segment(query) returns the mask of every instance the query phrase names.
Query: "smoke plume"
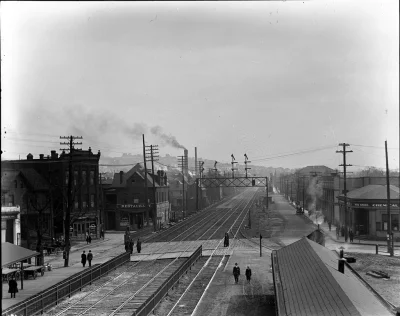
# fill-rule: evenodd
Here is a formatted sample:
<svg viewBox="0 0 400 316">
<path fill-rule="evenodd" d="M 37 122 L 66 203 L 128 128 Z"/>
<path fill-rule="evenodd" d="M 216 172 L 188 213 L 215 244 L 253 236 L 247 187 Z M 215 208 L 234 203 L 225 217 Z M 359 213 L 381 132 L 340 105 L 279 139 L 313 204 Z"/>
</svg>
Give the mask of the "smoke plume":
<svg viewBox="0 0 400 316">
<path fill-rule="evenodd" d="M 317 199 L 321 197 L 322 197 L 323 193 L 322 187 L 322 183 L 317 181 L 319 180 L 315 177 L 313 177 L 310 182 L 307 191 L 311 198 L 311 203 L 308 204 L 308 208 L 310 216 L 310 218 L 315 224 L 319 224 L 323 223 L 324 219 L 324 216 L 322 211 L 321 210 L 317 210 Z"/>
<path fill-rule="evenodd" d="M 152 127 L 150 130 L 152 134 L 159 137 L 164 143 L 165 144 L 167 144 L 175 148 L 182 149 L 187 149 L 177 141 L 176 137 L 172 135 L 168 135 L 162 132 L 162 128 L 159 126 L 154 126 L 156 127 Z"/>
</svg>

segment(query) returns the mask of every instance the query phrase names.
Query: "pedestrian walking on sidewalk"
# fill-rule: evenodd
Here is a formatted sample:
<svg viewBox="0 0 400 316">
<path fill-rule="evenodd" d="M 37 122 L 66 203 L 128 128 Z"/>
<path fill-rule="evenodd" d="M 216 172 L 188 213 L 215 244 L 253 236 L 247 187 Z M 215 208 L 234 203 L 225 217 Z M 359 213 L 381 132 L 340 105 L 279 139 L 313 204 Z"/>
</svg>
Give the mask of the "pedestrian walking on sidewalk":
<svg viewBox="0 0 400 316">
<path fill-rule="evenodd" d="M 252 273 L 250 268 L 249 267 L 248 265 L 247 268 L 245 272 L 246 278 L 248 283 L 250 283 L 251 279 L 251 277 Z"/>
<path fill-rule="evenodd" d="M 140 253 L 141 251 L 141 243 L 142 243 L 138 237 L 137 244 L 137 252 Z"/>
<path fill-rule="evenodd" d="M 85 252 L 84 250 L 81 256 L 81 262 L 83 266 L 84 267 L 85 267 L 87 259 L 87 257 L 85 253 Z"/>
<path fill-rule="evenodd" d="M 13 275 L 9 281 L 9 288 L 8 293 L 12 294 L 11 295 L 11 298 L 15 298 L 15 294 L 18 293 L 18 285 Z"/>
<path fill-rule="evenodd" d="M 349 231 L 349 236 L 351 244 L 353 242 L 354 234 L 351 228 Z"/>
<path fill-rule="evenodd" d="M 133 252 L 134 243 L 132 239 L 130 239 L 129 246 L 129 250 L 131 255 Z"/>
<path fill-rule="evenodd" d="M 238 283 L 240 274 L 240 268 L 236 262 L 235 265 L 233 269 L 233 273 L 236 285 Z"/>
<path fill-rule="evenodd" d="M 90 249 L 89 252 L 87 256 L 87 260 L 89 265 L 90 268 L 91 266 L 91 262 L 93 258 L 93 255 Z"/>
<path fill-rule="evenodd" d="M 125 244 L 125 251 L 128 252 L 129 250 L 129 241 L 126 241 Z"/>
<path fill-rule="evenodd" d="M 89 243 L 89 235 L 90 234 L 86 233 L 86 241 L 88 245 Z"/>
<path fill-rule="evenodd" d="M 337 239 L 339 239 L 339 235 L 340 229 L 338 225 L 336 228 L 336 235 Z"/>
<path fill-rule="evenodd" d="M 88 236 L 88 241 L 90 245 L 92 240 L 90 233 Z"/>
<path fill-rule="evenodd" d="M 331 231 L 331 221 L 328 221 L 329 231 Z"/>
<path fill-rule="evenodd" d="M 226 247 L 229 247 L 229 234 L 227 233 L 225 233 L 226 245 Z"/>
<path fill-rule="evenodd" d="M 345 229 L 344 225 L 342 225 L 341 230 L 341 235 L 344 236 L 345 236 Z"/>
<path fill-rule="evenodd" d="M 101 236 L 103 239 L 104 241 L 105 234 L 103 228 L 101 231 Z"/>
</svg>

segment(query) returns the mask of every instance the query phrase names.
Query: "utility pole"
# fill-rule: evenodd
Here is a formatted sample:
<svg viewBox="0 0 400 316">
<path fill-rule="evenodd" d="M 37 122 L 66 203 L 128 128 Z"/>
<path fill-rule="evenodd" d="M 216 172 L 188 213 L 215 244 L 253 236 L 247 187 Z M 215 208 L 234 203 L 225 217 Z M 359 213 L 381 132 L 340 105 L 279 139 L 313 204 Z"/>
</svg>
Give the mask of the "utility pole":
<svg viewBox="0 0 400 316">
<path fill-rule="evenodd" d="M 152 213 L 153 221 L 154 231 L 157 231 L 157 224 L 158 226 L 157 219 L 157 203 L 156 196 L 155 179 L 156 177 L 154 171 L 154 161 L 158 161 L 158 159 L 156 160 L 154 159 L 159 157 L 158 154 L 158 145 L 150 145 L 148 146 L 144 146 L 148 148 L 147 150 L 146 148 L 146 160 L 149 159 L 151 160 L 152 170 L 152 178 L 153 198 L 153 204 Z M 150 156 L 147 155 L 150 154 Z"/>
<path fill-rule="evenodd" d="M 393 254 L 394 256 L 393 249 L 393 242 L 392 227 L 391 220 L 390 199 L 390 191 L 389 170 L 388 160 L 387 145 L 387 141 L 385 141 L 385 147 L 386 167 L 386 174 L 387 194 L 387 204 L 388 224 L 387 232 L 388 252 L 392 258 Z"/>
<path fill-rule="evenodd" d="M 103 216 L 104 214 L 104 193 L 102 185 L 102 173 L 99 172 L 100 180 L 101 199 L 102 209 L 100 214 L 103 214 L 103 215 L 100 216 L 100 222 L 101 228 L 104 232 L 105 230 Z M 105 172 L 104 174 L 106 174 Z"/>
<path fill-rule="evenodd" d="M 306 177 L 302 177 L 302 185 L 303 183 L 302 190 L 303 188 L 302 192 L 303 198 L 302 197 L 303 203 L 303 213 L 305 210 L 305 180 L 304 182 L 305 178 Z"/>
<path fill-rule="evenodd" d="M 203 164 L 204 166 L 204 162 L 203 161 L 199 161 L 198 163 L 199 171 L 199 183 L 198 185 L 200 193 L 200 203 L 198 201 L 198 205 L 200 204 L 200 208 L 202 208 L 202 180 L 204 169 Z"/>
<path fill-rule="evenodd" d="M 245 167 L 246 179 L 248 176 L 247 170 L 248 170 L 252 169 L 247 167 L 247 163 L 249 163 L 252 161 L 248 161 L 248 158 L 246 153 L 244 154 L 245 160 Z"/>
<path fill-rule="evenodd" d="M 186 165 L 185 159 L 186 160 L 185 156 L 178 156 L 178 163 L 180 168 L 181 166 L 182 174 L 182 212 L 183 220 L 185 217 L 185 185 L 184 187 L 185 182 L 184 169 Z M 180 158 L 180 162 L 179 160 Z"/>
<path fill-rule="evenodd" d="M 64 238 L 65 242 L 65 247 L 66 255 L 64 259 L 64 267 L 68 267 L 69 261 L 70 243 L 71 245 L 70 238 L 70 220 L 71 214 L 73 207 L 73 198 L 72 194 L 73 188 L 72 189 L 73 183 L 73 173 L 72 158 L 74 147 L 74 145 L 82 145 L 82 143 L 75 143 L 74 140 L 77 139 L 83 139 L 83 136 L 60 136 L 60 139 L 69 139 L 69 142 L 63 142 L 59 145 L 69 145 L 69 148 L 63 149 L 59 149 L 69 151 L 69 175 L 68 180 L 67 205 L 64 224 L 65 234 Z"/>
<path fill-rule="evenodd" d="M 350 145 L 345 143 L 341 143 L 338 145 L 343 147 L 343 150 L 339 151 L 336 151 L 336 153 L 342 153 L 343 155 L 343 164 L 338 165 L 341 166 L 343 166 L 344 170 L 344 191 L 343 189 L 344 198 L 345 210 L 344 208 L 345 218 L 345 242 L 347 242 L 348 238 L 348 218 L 347 199 L 346 179 L 346 167 L 349 166 L 353 166 L 349 164 L 346 164 L 346 153 L 353 152 L 352 150 L 348 151 L 346 151 L 346 147 L 350 146 Z"/>
<path fill-rule="evenodd" d="M 146 146 L 145 145 L 145 141 L 144 134 L 142 135 L 143 143 L 143 150 L 144 168 L 144 175 L 145 193 L 145 200 L 146 212 L 146 216 L 147 226 L 149 226 L 149 209 L 148 196 L 148 192 L 147 175 L 147 171 L 146 158 L 146 154 L 145 150 Z"/>
<path fill-rule="evenodd" d="M 291 186 L 290 195 L 290 199 L 292 202 L 292 195 L 293 185 L 293 181 L 291 181 Z"/>
<path fill-rule="evenodd" d="M 238 169 L 233 167 L 236 166 L 233 164 L 237 163 L 235 160 L 235 158 L 233 154 L 231 154 L 232 162 L 231 161 L 232 166 L 231 171 L 232 169 L 232 178 L 234 178 L 234 170 L 236 170 Z"/>
</svg>

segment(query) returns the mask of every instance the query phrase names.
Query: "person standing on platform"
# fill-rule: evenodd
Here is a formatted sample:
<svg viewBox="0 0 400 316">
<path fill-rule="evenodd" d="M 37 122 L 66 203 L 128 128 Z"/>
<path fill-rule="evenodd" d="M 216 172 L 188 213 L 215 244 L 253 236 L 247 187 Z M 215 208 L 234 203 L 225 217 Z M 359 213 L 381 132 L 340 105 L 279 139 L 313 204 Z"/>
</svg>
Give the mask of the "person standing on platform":
<svg viewBox="0 0 400 316">
<path fill-rule="evenodd" d="M 129 246 L 130 253 L 132 256 L 133 252 L 134 243 L 132 239 L 130 239 Z"/>
<path fill-rule="evenodd" d="M 349 236 L 351 244 L 353 242 L 354 234 L 351 228 L 349 231 Z"/>
<path fill-rule="evenodd" d="M 225 234 L 226 242 L 226 247 L 229 247 L 229 234 L 227 233 Z"/>
<path fill-rule="evenodd" d="M 141 251 L 141 242 L 139 238 L 138 237 L 137 244 L 137 252 L 140 253 Z"/>
<path fill-rule="evenodd" d="M 89 265 L 90 268 L 91 266 L 91 262 L 93 258 L 93 255 L 90 249 L 89 252 L 87 256 L 87 260 Z"/>
<path fill-rule="evenodd" d="M 236 285 L 238 283 L 240 274 L 240 268 L 236 262 L 235 265 L 233 269 L 233 273 Z"/>
<path fill-rule="evenodd" d="M 248 283 L 250 283 L 251 279 L 251 277 L 252 273 L 250 268 L 249 267 L 248 265 L 247 268 L 245 272 L 246 278 Z"/>
<path fill-rule="evenodd" d="M 85 252 L 84 250 L 81 256 L 81 262 L 83 266 L 84 267 L 85 267 L 87 259 L 87 257 L 85 253 Z"/>
<path fill-rule="evenodd" d="M 15 295 L 17 292 L 18 294 L 18 285 L 14 277 L 13 275 L 9 281 L 9 287 L 8 294 L 9 292 L 11 294 L 11 298 L 16 298 Z"/>
</svg>

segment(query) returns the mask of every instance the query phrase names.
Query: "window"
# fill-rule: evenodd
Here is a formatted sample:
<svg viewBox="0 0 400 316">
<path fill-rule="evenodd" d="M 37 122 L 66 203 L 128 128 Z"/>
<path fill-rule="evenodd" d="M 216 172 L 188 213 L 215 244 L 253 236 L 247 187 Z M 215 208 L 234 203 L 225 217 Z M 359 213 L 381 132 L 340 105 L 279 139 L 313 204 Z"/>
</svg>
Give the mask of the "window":
<svg viewBox="0 0 400 316">
<path fill-rule="evenodd" d="M 95 195 L 93 194 L 91 194 L 91 199 L 90 204 L 93 209 L 95 207 L 94 203 L 95 205 Z"/>
<path fill-rule="evenodd" d="M 24 188 L 24 184 L 22 180 L 20 183 L 20 188 Z"/>
<path fill-rule="evenodd" d="M 94 171 L 90 171 L 90 185 L 93 185 L 94 183 L 95 172 Z"/>
<path fill-rule="evenodd" d="M 82 171 L 82 184 L 85 185 L 87 180 L 87 173 L 84 169 L 84 171 Z"/>
<path fill-rule="evenodd" d="M 83 195 L 82 200 L 82 207 L 85 208 L 87 207 L 87 204 L 86 197 L 87 199 L 86 195 Z"/>
<path fill-rule="evenodd" d="M 133 202 L 134 204 L 138 204 L 139 202 L 139 195 L 134 195 L 133 198 Z"/>
<path fill-rule="evenodd" d="M 68 185 L 69 176 L 69 172 L 67 170 L 65 173 L 65 184 Z"/>
<path fill-rule="evenodd" d="M 382 230 L 386 230 L 388 229 L 388 225 L 387 227 L 388 224 L 387 221 L 388 223 L 388 218 L 387 214 L 382 214 Z"/>
<path fill-rule="evenodd" d="M 76 186 L 78 183 L 78 175 L 79 177 L 78 171 L 74 171 L 74 185 Z"/>
<path fill-rule="evenodd" d="M 392 231 L 399 231 L 399 215 L 397 214 L 391 214 L 391 225 Z M 382 226 L 381 226 L 383 231 L 387 231 L 388 227 L 388 215 L 386 214 L 382 214 Z"/>
</svg>

